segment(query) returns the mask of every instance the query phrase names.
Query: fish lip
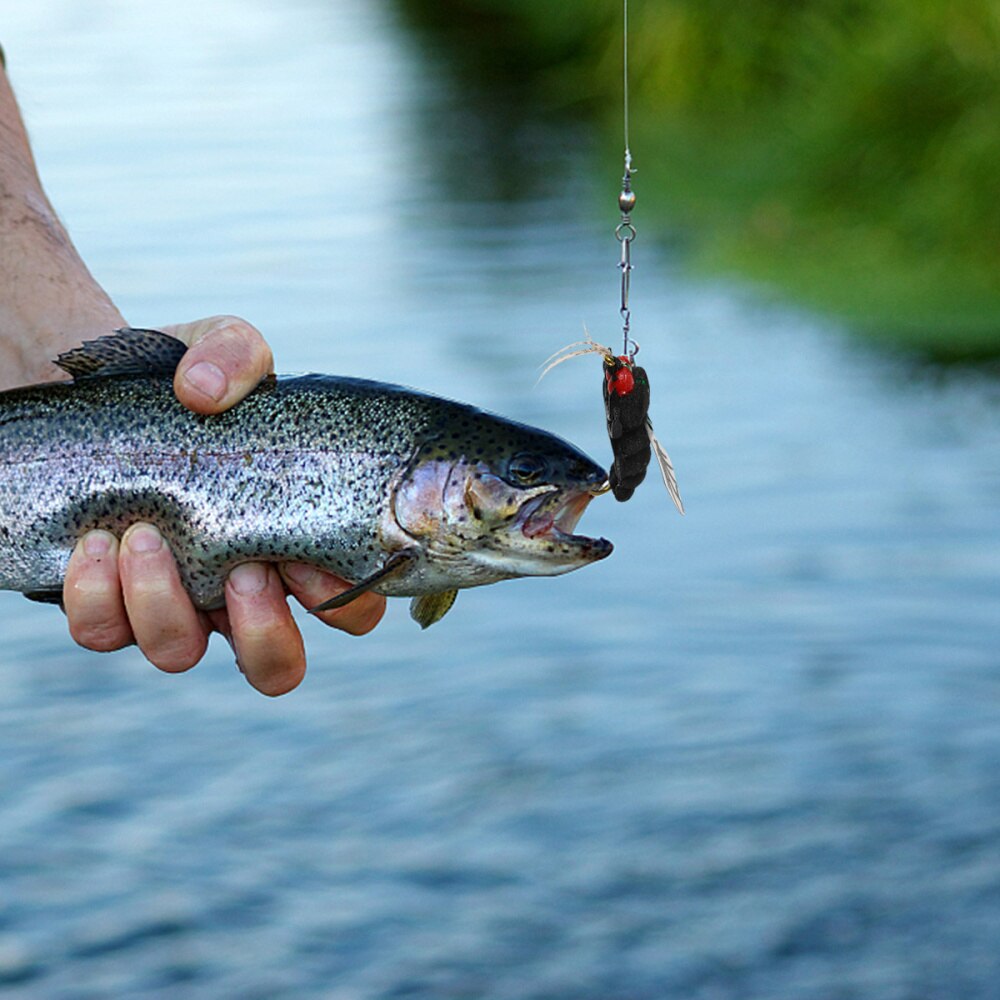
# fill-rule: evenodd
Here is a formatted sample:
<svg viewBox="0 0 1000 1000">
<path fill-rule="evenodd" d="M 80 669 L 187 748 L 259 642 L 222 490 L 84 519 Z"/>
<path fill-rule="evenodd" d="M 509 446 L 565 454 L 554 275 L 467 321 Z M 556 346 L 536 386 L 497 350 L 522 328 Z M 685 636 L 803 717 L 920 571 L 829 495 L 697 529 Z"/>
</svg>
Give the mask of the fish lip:
<svg viewBox="0 0 1000 1000">
<path fill-rule="evenodd" d="M 613 546 L 610 540 L 572 533 L 586 508 L 595 495 L 591 488 L 563 490 L 532 498 L 524 504 L 518 516 L 519 525 L 524 536 L 530 540 L 544 540 L 577 547 L 591 560 L 601 559 L 611 554 Z"/>
</svg>

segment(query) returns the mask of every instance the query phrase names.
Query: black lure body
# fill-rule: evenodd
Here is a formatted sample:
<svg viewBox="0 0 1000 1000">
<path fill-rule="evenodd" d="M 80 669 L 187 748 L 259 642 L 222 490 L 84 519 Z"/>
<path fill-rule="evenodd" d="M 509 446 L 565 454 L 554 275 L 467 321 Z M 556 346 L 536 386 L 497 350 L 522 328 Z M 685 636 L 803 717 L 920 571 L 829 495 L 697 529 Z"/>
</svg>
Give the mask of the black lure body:
<svg viewBox="0 0 1000 1000">
<path fill-rule="evenodd" d="M 603 394 L 606 412 L 608 433 L 614 457 L 609 474 L 609 482 L 616 500 L 623 502 L 628 500 L 645 477 L 651 457 L 651 443 L 647 425 L 650 400 L 649 382 L 645 370 L 626 357 L 612 355 L 605 358 Z"/>
</svg>

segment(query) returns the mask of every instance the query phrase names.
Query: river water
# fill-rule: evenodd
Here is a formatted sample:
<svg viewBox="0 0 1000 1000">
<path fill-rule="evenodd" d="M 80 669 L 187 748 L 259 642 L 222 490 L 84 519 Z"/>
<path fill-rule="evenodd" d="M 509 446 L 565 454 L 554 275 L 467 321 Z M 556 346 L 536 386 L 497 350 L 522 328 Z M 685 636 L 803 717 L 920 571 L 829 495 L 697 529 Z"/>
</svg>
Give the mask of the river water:
<svg viewBox="0 0 1000 1000">
<path fill-rule="evenodd" d="M 673 1000 L 996 997 L 1000 978 L 1000 393 L 988 372 L 930 371 L 867 351 L 833 326 L 724 282 L 693 278 L 641 233 L 632 288 L 635 331 L 654 385 L 653 421 L 673 456 L 689 514 L 678 518 L 654 474 L 629 504 L 595 501 L 582 525 L 617 542 L 612 559 L 561 579 L 520 581 L 463 593 L 446 621 L 421 634 L 399 600 L 373 635 L 355 640 L 304 620 L 311 669 L 298 692 L 271 702 L 243 683 L 223 642 L 190 674 L 160 675 L 133 650 L 102 657 L 73 647 L 58 612 L 0 594 L 0 994 L 34 998 Z M 247 316 L 268 334 L 282 370 L 324 370 L 419 385 L 549 428 L 606 461 L 596 361 L 568 363 L 535 387 L 538 362 L 589 327 L 603 341 L 616 337 L 615 177 L 594 178 L 586 135 L 529 107 L 461 87 L 433 43 L 402 26 L 388 0 L 175 0 L 170 5 L 84 0 L 5 4 L 3 41 L 48 188 L 89 263 L 134 324 L 153 325 L 228 311 Z"/>
</svg>

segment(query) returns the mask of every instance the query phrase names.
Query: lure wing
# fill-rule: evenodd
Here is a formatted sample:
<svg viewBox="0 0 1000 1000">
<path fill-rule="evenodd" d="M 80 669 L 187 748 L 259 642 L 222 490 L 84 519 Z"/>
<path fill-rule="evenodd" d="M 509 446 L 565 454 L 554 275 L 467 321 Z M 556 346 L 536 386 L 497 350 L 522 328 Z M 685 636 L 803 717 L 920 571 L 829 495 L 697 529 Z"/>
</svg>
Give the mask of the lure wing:
<svg viewBox="0 0 1000 1000">
<path fill-rule="evenodd" d="M 656 457 L 663 480 L 668 491 L 680 514 L 684 515 L 685 511 L 670 457 L 656 437 L 650 419 L 646 419 L 646 428 L 653 453 Z"/>
</svg>

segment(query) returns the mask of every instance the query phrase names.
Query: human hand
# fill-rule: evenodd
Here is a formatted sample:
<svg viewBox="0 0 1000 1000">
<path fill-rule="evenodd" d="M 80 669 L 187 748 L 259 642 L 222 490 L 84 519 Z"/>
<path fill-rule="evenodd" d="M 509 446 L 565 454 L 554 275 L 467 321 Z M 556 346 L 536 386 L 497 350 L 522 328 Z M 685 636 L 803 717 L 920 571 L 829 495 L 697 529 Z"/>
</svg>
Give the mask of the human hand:
<svg viewBox="0 0 1000 1000">
<path fill-rule="evenodd" d="M 303 641 L 285 598 L 290 592 L 304 607 L 311 608 L 347 589 L 350 584 L 311 565 L 248 563 L 235 567 L 226 583 L 226 609 L 209 612 L 197 611 L 182 586 L 174 557 L 156 527 L 142 523 L 131 526 L 120 541 L 107 531 L 92 531 L 81 539 L 72 554 L 64 583 L 63 597 L 71 634 L 81 646 L 98 651 L 112 651 L 134 643 L 155 666 L 170 673 L 187 670 L 203 658 L 212 630 L 224 634 L 235 651 L 239 667 L 256 690 L 273 697 L 290 691 L 302 680 L 306 665 Z M 190 345 L 176 372 L 174 387 L 180 401 L 195 412 L 207 414 L 223 411 L 241 400 L 272 368 L 272 354 L 260 333 L 252 325 L 234 317 L 223 316 L 161 328 Z M 316 615 L 327 624 L 354 635 L 366 634 L 380 621 L 385 609 L 385 598 L 369 592 L 343 608 Z"/>
</svg>

